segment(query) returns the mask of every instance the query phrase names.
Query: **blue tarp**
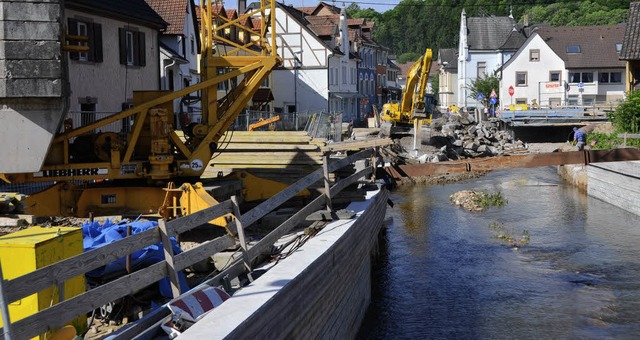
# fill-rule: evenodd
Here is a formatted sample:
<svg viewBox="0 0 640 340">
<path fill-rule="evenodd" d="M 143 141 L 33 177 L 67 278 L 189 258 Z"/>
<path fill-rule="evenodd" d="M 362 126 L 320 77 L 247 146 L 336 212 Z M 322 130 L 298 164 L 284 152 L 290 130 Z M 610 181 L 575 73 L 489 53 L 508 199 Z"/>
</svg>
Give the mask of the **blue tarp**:
<svg viewBox="0 0 640 340">
<path fill-rule="evenodd" d="M 157 227 L 158 223 L 155 221 L 140 221 L 136 220 L 132 222 L 127 220 L 114 224 L 108 218 L 102 226 L 98 221 L 88 222 L 82 226 L 84 252 L 89 251 L 122 239 L 126 237 L 127 230 L 127 226 L 131 226 L 131 233 L 132 235 Z M 145 267 L 164 260 L 164 251 L 161 243 L 146 247 L 131 254 L 131 267 L 132 271 Z M 86 273 L 86 276 L 92 278 L 100 278 L 121 273 L 126 271 L 125 258 L 123 257 L 104 266 Z M 166 297 L 172 297 L 169 279 L 165 278 L 159 282 L 161 294 Z M 186 280 L 182 272 L 179 272 L 179 277 L 181 292 L 185 292 L 189 290 Z M 174 254 L 178 254 L 182 252 L 174 237 L 170 237 Z"/>
</svg>

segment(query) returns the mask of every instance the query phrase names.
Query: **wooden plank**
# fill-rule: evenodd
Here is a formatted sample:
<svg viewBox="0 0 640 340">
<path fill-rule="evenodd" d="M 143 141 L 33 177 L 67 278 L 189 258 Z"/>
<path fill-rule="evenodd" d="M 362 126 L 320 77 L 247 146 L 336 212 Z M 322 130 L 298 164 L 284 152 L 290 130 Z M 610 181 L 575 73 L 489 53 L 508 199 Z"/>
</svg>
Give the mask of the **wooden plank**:
<svg viewBox="0 0 640 340">
<path fill-rule="evenodd" d="M 205 284 L 216 287 L 221 286 L 224 279 L 226 276 L 230 280 L 234 279 L 243 274 L 246 273 L 246 270 L 243 263 L 239 260 L 237 260 L 227 268 L 209 280 L 205 282 Z"/>
<path fill-rule="evenodd" d="M 242 219 L 242 225 L 249 226 L 270 212 L 296 195 L 301 191 L 310 185 L 322 179 L 322 169 L 318 169 L 285 189 L 276 195 L 259 204 L 251 210 L 236 219 Z M 226 227 L 234 234 L 236 234 L 236 221 L 232 221 Z"/>
<path fill-rule="evenodd" d="M 216 205 L 176 219 L 167 222 L 167 228 L 170 236 L 174 236 L 195 228 L 208 222 L 216 218 L 232 212 L 233 207 L 231 200 L 226 200 Z"/>
<path fill-rule="evenodd" d="M 165 262 L 169 276 L 172 294 L 172 297 L 175 298 L 180 295 L 180 284 L 178 278 L 178 273 L 174 265 L 173 253 L 173 249 L 171 241 L 167 232 L 167 227 L 163 218 L 158 221 L 158 229 L 161 237 Z"/>
<path fill-rule="evenodd" d="M 323 167 L 322 165 L 323 173 L 324 185 L 325 191 L 324 195 L 326 196 L 326 207 L 327 211 L 332 211 L 332 207 L 331 196 L 332 198 L 330 187 L 329 171 L 328 170 L 329 156 L 326 152 L 323 156 Z"/>
<path fill-rule="evenodd" d="M 389 138 L 383 139 L 375 139 L 367 141 L 350 142 L 346 142 L 329 144 L 321 148 L 323 152 L 334 151 L 342 151 L 367 148 L 387 146 L 393 144 L 393 140 Z"/>
<path fill-rule="evenodd" d="M 144 269 L 122 277 L 81 294 L 13 323 L 14 329 L 15 337 L 21 339 L 27 339 L 48 331 L 52 328 L 61 327 L 67 322 L 75 318 L 80 314 L 88 312 L 124 296 L 133 294 L 151 284 L 158 281 L 167 276 L 166 265 L 163 260 Z M 154 230 L 156 234 L 159 232 Z"/>
<path fill-rule="evenodd" d="M 249 152 L 259 150 L 276 150 L 289 151 L 293 150 L 306 151 L 320 151 L 320 147 L 318 145 L 310 144 L 300 144 L 266 143 L 237 143 L 233 142 L 224 146 L 224 149 L 218 151 L 226 152 L 230 152 L 245 151 Z"/>
<path fill-rule="evenodd" d="M 235 245 L 235 241 L 230 235 L 225 235 L 202 243 L 195 247 L 174 256 L 174 265 L 177 270 L 182 270 L 193 264 L 203 260 L 211 256 L 216 253 L 220 252 Z"/>
<path fill-rule="evenodd" d="M 359 171 L 340 181 L 330 188 L 332 197 L 337 196 L 340 192 L 350 185 L 358 181 L 359 179 L 372 173 L 373 169 L 371 167 L 367 167 Z"/>
<path fill-rule="evenodd" d="M 326 201 L 326 195 L 320 195 L 307 205 L 301 209 L 259 241 L 250 248 L 248 253 L 250 259 L 254 259 L 261 254 L 264 250 L 268 249 L 283 236 L 293 228 L 305 220 L 308 215 L 322 208 Z"/>
<path fill-rule="evenodd" d="M 251 272 L 252 268 L 251 267 L 251 261 L 248 256 L 247 252 L 248 248 L 244 232 L 244 227 L 241 219 L 236 219 L 236 229 L 239 241 L 240 246 L 242 250 L 242 257 L 243 263 L 248 272 Z M 236 196 L 232 196 L 231 199 L 233 203 L 234 207 L 234 216 L 241 216 L 241 214 Z"/>
<path fill-rule="evenodd" d="M 157 229 L 153 228 L 96 249 L 83 253 L 48 266 L 43 267 L 32 272 L 14 279 L 7 282 L 8 299 L 13 302 L 37 292 L 48 288 L 59 283 L 105 265 L 134 252 L 145 247 L 158 243 L 161 239 Z"/>
</svg>

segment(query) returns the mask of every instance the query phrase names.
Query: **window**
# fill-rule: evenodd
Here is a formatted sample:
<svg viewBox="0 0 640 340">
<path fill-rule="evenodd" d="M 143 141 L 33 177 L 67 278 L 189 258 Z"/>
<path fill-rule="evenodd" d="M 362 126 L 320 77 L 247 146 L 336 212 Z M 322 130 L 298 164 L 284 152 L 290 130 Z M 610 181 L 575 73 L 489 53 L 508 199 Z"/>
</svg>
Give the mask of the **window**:
<svg viewBox="0 0 640 340">
<path fill-rule="evenodd" d="M 599 72 L 598 82 L 603 83 L 621 83 L 622 81 L 622 73 L 620 72 Z"/>
<path fill-rule="evenodd" d="M 568 45 L 566 50 L 568 54 L 569 53 L 581 53 L 581 49 L 580 45 Z"/>
<path fill-rule="evenodd" d="M 129 29 L 119 28 L 120 64 L 131 66 L 146 66 L 145 43 L 145 33 Z"/>
<path fill-rule="evenodd" d="M 536 62 L 540 61 L 540 50 L 538 49 L 531 49 L 530 52 L 530 62 Z"/>
<path fill-rule="evenodd" d="M 616 53 L 620 53 L 622 49 L 622 45 L 624 44 L 620 43 L 616 43 L 615 45 Z"/>
<path fill-rule="evenodd" d="M 527 86 L 527 72 L 516 72 L 516 86 Z"/>
<path fill-rule="evenodd" d="M 73 60 L 92 62 L 103 62 L 102 39 L 102 33 L 100 24 L 69 18 L 68 21 L 68 27 L 69 35 L 83 36 L 88 37 L 88 41 L 83 41 L 71 42 L 71 45 L 82 46 L 89 46 L 89 52 L 70 52 L 69 58 Z"/>
<path fill-rule="evenodd" d="M 550 71 L 549 74 L 549 81 L 556 82 L 560 82 L 561 80 L 561 72 L 559 71 Z"/>
<path fill-rule="evenodd" d="M 484 79 L 486 76 L 486 62 L 478 62 L 477 65 L 477 78 L 480 79 Z"/>
<path fill-rule="evenodd" d="M 190 44 L 191 50 L 191 54 L 195 54 L 196 53 L 195 40 L 193 35 L 191 35 L 190 38 Z"/>
<path fill-rule="evenodd" d="M 581 83 L 579 82 L 586 83 L 592 83 L 593 81 L 593 73 L 591 72 L 570 72 L 569 75 L 569 81 L 572 83 Z"/>
<path fill-rule="evenodd" d="M 342 84 L 347 84 L 347 71 L 346 66 L 342 66 Z"/>
</svg>

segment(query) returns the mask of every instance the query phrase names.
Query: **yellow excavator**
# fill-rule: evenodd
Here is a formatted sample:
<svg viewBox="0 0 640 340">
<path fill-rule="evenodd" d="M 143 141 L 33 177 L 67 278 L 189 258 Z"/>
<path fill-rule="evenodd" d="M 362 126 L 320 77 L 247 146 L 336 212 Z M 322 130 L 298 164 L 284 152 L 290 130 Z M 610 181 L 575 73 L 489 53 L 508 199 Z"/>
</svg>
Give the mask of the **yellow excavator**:
<svg viewBox="0 0 640 340">
<path fill-rule="evenodd" d="M 383 104 L 381 115 L 382 125 L 382 133 L 389 136 L 407 133 L 413 126 L 416 120 L 424 121 L 429 124 L 435 109 L 436 101 L 433 95 L 426 93 L 429 73 L 431 67 L 432 55 L 432 50 L 427 48 L 425 53 L 415 62 L 408 72 L 406 83 L 402 91 L 402 97 L 400 102 Z"/>
<path fill-rule="evenodd" d="M 71 122 L 63 122 L 67 112 L 54 116 L 38 117 L 43 121 L 60 119 L 49 127 L 50 139 L 43 138 L 40 144 L 50 142 L 43 149 L 42 158 L 34 160 L 42 165 L 34 172 L 23 172 L 30 167 L 20 167 L 20 153 L 29 154 L 28 140 L 23 144 L 7 141 L 4 145 L 15 145 L 16 150 L 7 150 L 17 162 L 4 162 L 0 168 L 0 177 L 9 183 L 23 183 L 46 182 L 55 184 L 46 190 L 29 196 L 22 203 L 27 213 L 42 216 L 75 216 L 86 217 L 89 213 L 100 214 L 157 214 L 169 218 L 187 215 L 217 203 L 204 189 L 200 178 L 217 148 L 220 140 L 273 69 L 283 62 L 276 52 L 276 0 L 261 0 L 260 7 L 234 18 L 216 17 L 215 12 L 222 4 L 222 0 L 201 0 L 201 82 L 176 92 L 134 93 L 134 107 L 73 129 Z M 201 92 L 203 114 L 201 123 L 191 125 L 183 137 L 174 127 L 173 100 Z M 269 192 L 257 196 L 269 197 L 287 186 L 276 182 L 257 178 L 244 173 L 241 178 L 253 181 L 257 189 Z M 127 135 L 110 132 L 101 133 L 106 125 L 125 120 L 134 122 Z M 253 37 L 246 44 L 230 40 L 224 32 L 232 28 Z M 260 32 L 256 32 L 239 23 L 259 15 L 261 22 Z M 220 99 L 217 84 L 230 81 L 237 85 Z M 76 51 L 87 46 L 77 46 L 68 42 L 76 38 L 62 36 L 62 44 L 66 51 Z M 16 124 L 35 120 L 16 109 Z M 24 134 L 40 132 L 31 126 L 24 127 Z M 223 220 L 216 224 L 226 225 Z"/>
</svg>

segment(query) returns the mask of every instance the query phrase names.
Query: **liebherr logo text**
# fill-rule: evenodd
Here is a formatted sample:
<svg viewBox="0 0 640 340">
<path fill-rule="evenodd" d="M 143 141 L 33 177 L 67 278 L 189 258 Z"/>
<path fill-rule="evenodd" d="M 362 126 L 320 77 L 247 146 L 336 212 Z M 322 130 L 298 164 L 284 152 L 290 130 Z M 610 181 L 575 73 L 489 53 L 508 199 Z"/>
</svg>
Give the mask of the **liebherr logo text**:
<svg viewBox="0 0 640 340">
<path fill-rule="evenodd" d="M 34 174 L 34 177 L 64 177 L 83 176 L 87 176 L 104 175 L 108 174 L 108 169 L 104 168 L 85 168 L 83 169 L 69 169 L 49 170 L 45 170 Z"/>
</svg>

